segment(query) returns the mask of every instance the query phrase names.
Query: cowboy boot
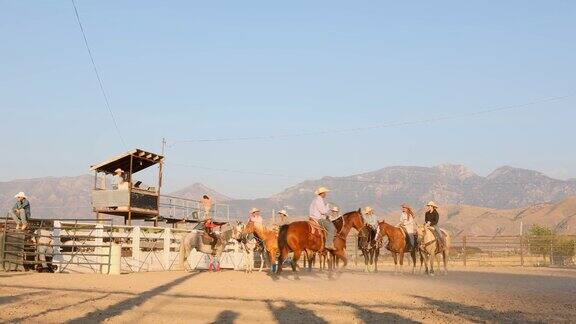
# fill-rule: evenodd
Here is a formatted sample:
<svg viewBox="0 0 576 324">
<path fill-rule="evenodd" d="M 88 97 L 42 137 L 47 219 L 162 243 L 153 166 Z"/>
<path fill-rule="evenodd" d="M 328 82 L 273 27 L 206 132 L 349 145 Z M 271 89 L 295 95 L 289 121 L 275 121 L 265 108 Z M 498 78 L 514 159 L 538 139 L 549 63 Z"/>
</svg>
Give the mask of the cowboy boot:
<svg viewBox="0 0 576 324">
<path fill-rule="evenodd" d="M 210 273 L 213 269 L 213 262 L 210 262 L 209 265 L 208 270 Z"/>
<path fill-rule="evenodd" d="M 221 270 L 220 264 L 218 261 L 215 272 L 220 272 Z"/>
</svg>

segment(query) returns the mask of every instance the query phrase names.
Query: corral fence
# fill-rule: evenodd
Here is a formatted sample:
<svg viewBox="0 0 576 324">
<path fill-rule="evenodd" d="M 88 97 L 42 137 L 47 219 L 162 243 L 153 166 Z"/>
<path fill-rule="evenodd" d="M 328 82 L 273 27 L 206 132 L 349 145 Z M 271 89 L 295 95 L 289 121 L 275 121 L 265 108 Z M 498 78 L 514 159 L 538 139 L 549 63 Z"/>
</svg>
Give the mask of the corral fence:
<svg viewBox="0 0 576 324">
<path fill-rule="evenodd" d="M 40 266 L 61 272 L 82 272 L 107 273 L 110 268 L 110 255 L 112 240 L 109 232 L 103 230 L 109 226 L 110 221 L 103 220 L 98 223 L 94 222 L 63 219 L 29 220 L 29 231 L 16 230 L 14 223 L 5 220 L 0 235 L 0 267 L 6 271 L 33 270 Z"/>
<path fill-rule="evenodd" d="M 576 267 L 576 235 L 563 235 L 533 236 L 527 235 L 505 236 L 501 235 L 490 236 L 462 235 L 451 238 L 450 259 L 451 265 L 462 266 L 497 266 Z M 364 267 L 364 259 L 357 247 L 357 235 L 354 233 L 349 236 L 347 242 L 347 256 L 353 267 Z M 384 247 L 380 250 L 380 264 L 393 265 L 393 257 L 385 247 L 387 242 L 385 238 Z M 405 264 L 412 263 L 407 253 L 404 258 Z"/>
<path fill-rule="evenodd" d="M 181 241 L 191 230 L 178 228 L 143 226 L 114 225 L 111 220 L 51 220 L 31 220 L 29 231 L 16 231 L 14 222 L 6 220 L 0 226 L 0 270 L 12 271 L 32 270 L 43 264 L 43 258 L 47 258 L 47 264 L 55 266 L 57 272 L 92 273 L 110 273 L 112 245 L 120 245 L 120 268 L 122 272 L 139 272 L 180 270 L 179 254 Z M 242 258 L 239 245 L 234 241 L 230 241 L 220 260 L 222 268 L 237 269 L 241 267 Z M 209 264 L 209 257 L 199 252 L 193 251 L 189 256 L 188 261 L 191 267 L 197 269 L 207 269 Z"/>
</svg>

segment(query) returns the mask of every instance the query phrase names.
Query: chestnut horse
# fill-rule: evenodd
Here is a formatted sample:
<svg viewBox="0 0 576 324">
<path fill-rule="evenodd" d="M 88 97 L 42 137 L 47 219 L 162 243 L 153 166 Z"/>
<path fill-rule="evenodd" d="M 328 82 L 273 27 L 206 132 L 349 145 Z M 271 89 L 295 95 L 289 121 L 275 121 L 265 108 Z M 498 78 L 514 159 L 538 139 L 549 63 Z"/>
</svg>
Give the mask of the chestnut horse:
<svg viewBox="0 0 576 324">
<path fill-rule="evenodd" d="M 335 250 L 334 254 L 338 257 L 335 259 L 334 266 L 338 266 L 338 261 L 340 260 L 344 261 L 343 268 L 347 266 L 347 257 L 345 252 L 347 236 L 352 228 L 355 228 L 359 233 L 363 226 L 363 218 L 353 212 L 339 217 L 332 221 L 336 229 L 336 234 L 334 242 Z M 319 269 L 323 270 L 327 269 L 328 251 L 324 250 L 315 254 L 312 258 L 312 265 L 313 265 L 317 254 L 319 261 Z M 307 260 L 307 256 L 305 254 L 305 260 L 311 262 Z M 306 268 L 306 261 L 305 266 Z"/>
<path fill-rule="evenodd" d="M 298 261 L 302 253 L 305 252 L 308 260 L 309 271 L 311 271 L 316 253 L 324 251 L 324 240 L 325 232 L 321 231 L 315 236 L 311 231 L 311 226 L 308 221 L 297 221 L 289 224 L 281 226 L 278 236 L 278 247 L 280 251 L 280 256 L 278 262 L 278 274 L 282 273 L 282 265 L 289 252 L 293 252 L 292 269 L 297 276 Z M 343 216 L 334 221 L 338 233 L 334 240 L 335 249 L 330 251 L 329 255 L 328 264 L 329 269 L 333 269 L 334 260 L 340 259 L 344 262 L 343 267 L 347 265 L 347 258 L 345 254 L 346 242 L 346 238 L 352 228 L 360 229 L 364 226 L 361 210 L 345 213 Z"/>
<path fill-rule="evenodd" d="M 410 252 L 413 264 L 412 274 L 415 274 L 416 260 L 416 253 L 418 249 L 410 246 L 409 239 L 404 230 L 399 227 L 392 226 L 384 221 L 379 221 L 379 232 L 377 240 L 381 241 L 384 236 L 388 237 L 388 243 L 386 247 L 393 255 L 395 266 L 395 273 L 398 273 L 398 262 L 401 268 L 399 271 L 403 273 L 404 252 Z M 422 255 L 420 259 L 422 266 L 423 260 Z"/>
<path fill-rule="evenodd" d="M 265 248 L 268 253 L 269 259 L 271 266 L 270 272 L 275 274 L 276 270 L 276 255 L 278 251 L 278 231 L 271 229 L 266 228 L 263 224 L 259 223 L 257 224 L 250 220 L 245 227 L 243 233 L 252 233 L 259 239 L 264 243 Z"/>
</svg>

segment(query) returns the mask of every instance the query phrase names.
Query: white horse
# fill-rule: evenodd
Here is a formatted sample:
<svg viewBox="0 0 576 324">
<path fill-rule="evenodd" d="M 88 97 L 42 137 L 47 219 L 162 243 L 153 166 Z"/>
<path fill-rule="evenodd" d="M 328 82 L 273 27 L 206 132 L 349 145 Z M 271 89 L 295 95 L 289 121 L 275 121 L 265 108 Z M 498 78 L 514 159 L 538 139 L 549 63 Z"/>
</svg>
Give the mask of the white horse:
<svg viewBox="0 0 576 324">
<path fill-rule="evenodd" d="M 236 233 L 235 228 L 231 228 L 229 225 L 225 224 L 222 231 L 218 236 L 218 241 L 213 244 L 205 243 L 205 232 L 194 230 L 186 235 L 181 241 L 179 252 L 180 266 L 182 270 L 190 271 L 190 267 L 187 260 L 192 250 L 196 250 L 202 253 L 210 255 L 209 271 L 210 270 L 220 271 L 220 258 L 226 246 Z"/>
<path fill-rule="evenodd" d="M 434 229 L 425 224 L 417 227 L 418 244 L 420 253 L 424 258 L 424 262 L 426 270 L 426 274 L 434 275 L 434 259 L 436 260 L 438 269 L 440 267 L 440 263 L 437 255 L 442 253 L 444 269 L 444 274 L 447 274 L 447 266 L 450 243 L 450 236 L 445 231 L 440 229 L 444 236 L 444 245 L 442 249 L 438 249 L 438 243 L 433 231 Z"/>
</svg>

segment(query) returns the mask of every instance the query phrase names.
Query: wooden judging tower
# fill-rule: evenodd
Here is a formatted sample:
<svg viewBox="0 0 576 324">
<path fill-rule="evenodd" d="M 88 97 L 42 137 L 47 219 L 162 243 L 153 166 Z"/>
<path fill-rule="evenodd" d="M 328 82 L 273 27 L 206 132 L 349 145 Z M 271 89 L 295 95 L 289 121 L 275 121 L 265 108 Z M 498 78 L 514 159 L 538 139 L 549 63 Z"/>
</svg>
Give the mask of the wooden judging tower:
<svg viewBox="0 0 576 324">
<path fill-rule="evenodd" d="M 91 166 L 91 170 L 95 172 L 94 188 L 92 192 L 92 206 L 98 220 L 104 214 L 124 217 L 124 223 L 130 225 L 133 219 L 151 221 L 157 224 L 159 218 L 160 192 L 162 181 L 162 172 L 164 160 L 163 156 L 145 151 L 140 149 L 136 149 L 96 165 Z M 138 172 L 155 165 L 159 165 L 157 187 L 141 187 L 142 183 L 139 181 L 133 182 L 133 175 Z M 110 185 L 106 178 L 112 175 L 118 174 L 118 169 L 122 172 L 121 176 L 116 175 L 116 179 L 121 179 L 121 185 Z M 99 175 L 104 175 L 100 179 Z"/>
</svg>

